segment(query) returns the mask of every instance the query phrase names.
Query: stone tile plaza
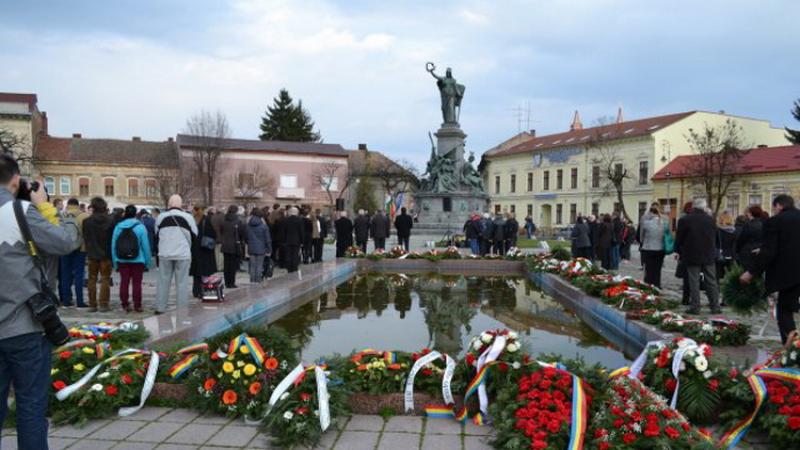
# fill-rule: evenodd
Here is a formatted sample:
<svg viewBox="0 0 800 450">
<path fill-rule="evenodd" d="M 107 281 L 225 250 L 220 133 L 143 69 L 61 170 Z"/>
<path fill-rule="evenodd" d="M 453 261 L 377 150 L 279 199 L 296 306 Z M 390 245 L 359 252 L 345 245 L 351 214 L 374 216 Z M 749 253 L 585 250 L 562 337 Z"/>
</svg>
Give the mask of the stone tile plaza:
<svg viewBox="0 0 800 450">
<path fill-rule="evenodd" d="M 795 32 L 800 5 L 795 2 L 588 2 L 377 2 L 246 0 L 87 2 L 21 2 L 5 5 L 0 16 L 0 154 L 0 450 L 95 449 L 578 450 L 647 449 L 800 449 L 800 121 Z"/>
</svg>

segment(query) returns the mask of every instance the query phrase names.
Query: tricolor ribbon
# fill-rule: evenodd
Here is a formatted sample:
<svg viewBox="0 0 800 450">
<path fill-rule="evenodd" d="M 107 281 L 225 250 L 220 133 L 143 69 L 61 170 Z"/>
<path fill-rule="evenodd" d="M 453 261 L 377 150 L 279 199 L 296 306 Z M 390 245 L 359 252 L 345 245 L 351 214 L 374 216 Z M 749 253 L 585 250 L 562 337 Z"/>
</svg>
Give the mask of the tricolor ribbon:
<svg viewBox="0 0 800 450">
<path fill-rule="evenodd" d="M 583 449 L 584 439 L 586 432 L 588 420 L 588 406 L 582 380 L 572 373 L 573 387 L 572 407 L 570 439 L 567 450 L 579 450 Z"/>
<path fill-rule="evenodd" d="M 730 449 L 734 448 L 740 441 L 748 431 L 763 404 L 767 400 L 768 393 L 764 378 L 771 378 L 789 382 L 800 382 L 800 370 L 784 368 L 764 368 L 756 371 L 746 379 L 747 380 L 755 396 L 755 403 L 753 411 L 722 437 L 718 446 L 721 448 Z"/>
<path fill-rule="evenodd" d="M 173 379 L 178 379 L 186 373 L 200 361 L 200 355 L 196 354 L 198 353 L 208 352 L 208 344 L 204 343 L 199 343 L 184 347 L 176 351 L 176 354 L 183 355 L 187 355 L 170 368 L 167 373 Z"/>
<path fill-rule="evenodd" d="M 228 351 L 225 355 L 224 351 L 221 354 L 218 350 L 217 354 L 223 358 L 230 354 L 234 354 L 242 346 L 246 346 L 255 363 L 260 367 L 262 367 L 266 357 L 264 351 L 256 339 L 251 337 L 244 333 L 232 339 L 228 347 Z"/>
</svg>

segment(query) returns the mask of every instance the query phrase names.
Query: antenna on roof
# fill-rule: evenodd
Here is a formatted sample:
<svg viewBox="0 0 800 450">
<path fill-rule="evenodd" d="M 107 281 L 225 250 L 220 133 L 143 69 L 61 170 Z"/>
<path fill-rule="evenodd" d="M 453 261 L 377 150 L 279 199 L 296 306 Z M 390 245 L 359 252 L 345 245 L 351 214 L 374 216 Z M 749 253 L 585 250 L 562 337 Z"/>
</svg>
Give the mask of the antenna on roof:
<svg viewBox="0 0 800 450">
<path fill-rule="evenodd" d="M 531 129 L 531 122 L 539 122 L 531 119 L 531 109 L 530 102 L 526 100 L 524 107 L 520 105 L 512 109 L 517 120 L 518 129 L 518 133 L 521 133 L 523 130 L 527 131 Z M 525 123 L 525 127 L 523 129 L 523 122 Z"/>
<path fill-rule="evenodd" d="M 621 124 L 623 121 L 623 110 L 621 104 L 618 108 L 617 116 L 616 119 L 615 123 L 617 124 Z"/>
</svg>

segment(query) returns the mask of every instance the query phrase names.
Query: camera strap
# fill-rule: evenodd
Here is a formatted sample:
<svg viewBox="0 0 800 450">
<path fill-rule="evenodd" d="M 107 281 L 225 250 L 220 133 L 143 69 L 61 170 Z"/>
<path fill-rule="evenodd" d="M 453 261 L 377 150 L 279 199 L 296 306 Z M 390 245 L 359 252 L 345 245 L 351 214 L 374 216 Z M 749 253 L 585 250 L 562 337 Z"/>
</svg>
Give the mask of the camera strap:
<svg viewBox="0 0 800 450">
<path fill-rule="evenodd" d="M 33 259 L 34 267 L 36 267 L 40 273 L 41 278 L 42 288 L 46 289 L 49 285 L 41 256 L 38 252 L 34 241 L 20 200 L 13 200 L 13 208 L 17 223 L 29 253 Z"/>
</svg>

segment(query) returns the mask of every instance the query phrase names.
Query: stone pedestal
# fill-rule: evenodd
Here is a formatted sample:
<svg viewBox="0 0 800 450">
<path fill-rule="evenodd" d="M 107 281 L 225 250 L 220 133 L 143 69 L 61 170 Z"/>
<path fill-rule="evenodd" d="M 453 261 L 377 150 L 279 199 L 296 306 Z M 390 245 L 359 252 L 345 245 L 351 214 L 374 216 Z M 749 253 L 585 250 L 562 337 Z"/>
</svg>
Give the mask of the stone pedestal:
<svg viewBox="0 0 800 450">
<path fill-rule="evenodd" d="M 437 153 L 441 156 L 446 155 L 450 152 L 450 157 L 454 160 L 457 169 L 455 173 L 461 173 L 464 162 L 464 157 L 465 139 L 467 135 L 460 128 L 458 124 L 442 124 L 442 126 L 435 134 L 437 141 Z"/>
<path fill-rule="evenodd" d="M 489 195 L 484 193 L 466 192 L 438 193 L 429 193 L 419 192 L 414 195 L 419 212 L 419 222 L 414 225 L 414 230 L 425 231 L 435 234 L 450 232 L 456 234 L 462 233 L 464 223 L 470 218 L 473 212 L 483 213 L 488 209 Z"/>
</svg>

